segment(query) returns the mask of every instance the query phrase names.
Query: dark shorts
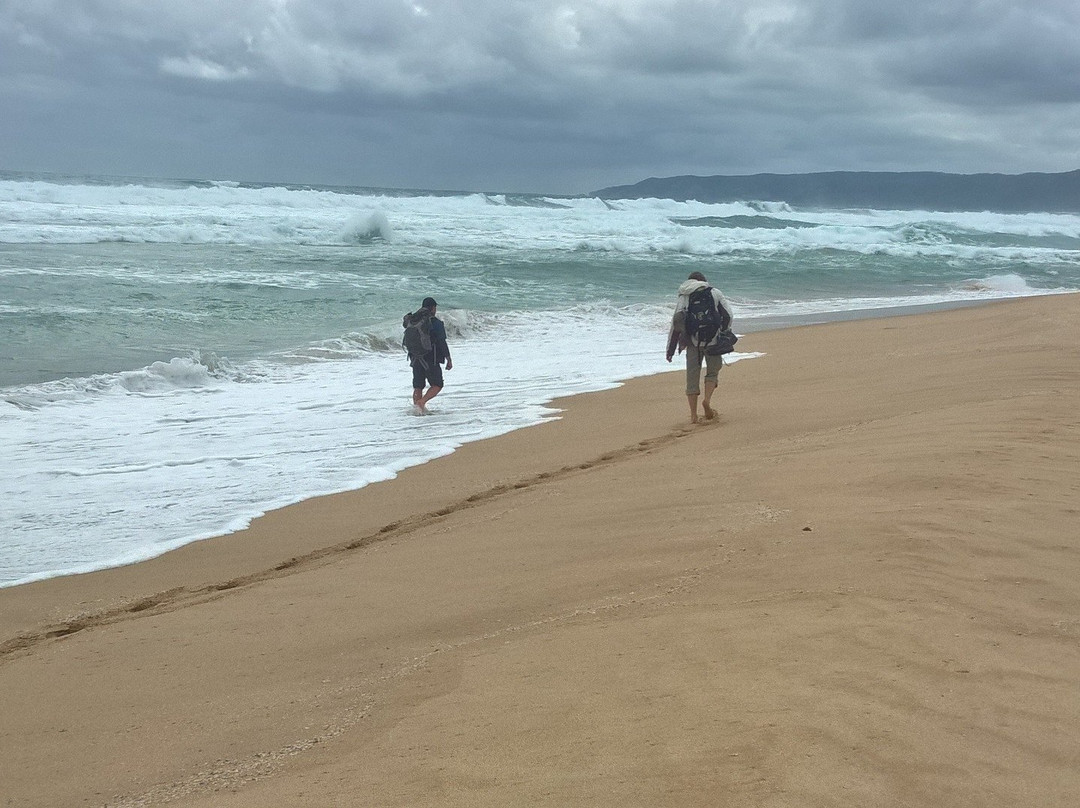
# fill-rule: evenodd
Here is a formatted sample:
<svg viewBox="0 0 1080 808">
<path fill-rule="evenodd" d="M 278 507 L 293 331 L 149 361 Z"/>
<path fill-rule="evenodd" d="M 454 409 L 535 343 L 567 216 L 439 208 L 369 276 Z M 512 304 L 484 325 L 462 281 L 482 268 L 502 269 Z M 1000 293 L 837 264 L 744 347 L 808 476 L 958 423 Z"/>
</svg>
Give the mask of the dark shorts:
<svg viewBox="0 0 1080 808">
<path fill-rule="evenodd" d="M 413 389 L 423 389 L 426 383 L 434 387 L 444 387 L 442 366 L 434 361 L 428 361 L 426 368 L 422 362 L 415 361 L 412 363 L 413 377 Z"/>
</svg>

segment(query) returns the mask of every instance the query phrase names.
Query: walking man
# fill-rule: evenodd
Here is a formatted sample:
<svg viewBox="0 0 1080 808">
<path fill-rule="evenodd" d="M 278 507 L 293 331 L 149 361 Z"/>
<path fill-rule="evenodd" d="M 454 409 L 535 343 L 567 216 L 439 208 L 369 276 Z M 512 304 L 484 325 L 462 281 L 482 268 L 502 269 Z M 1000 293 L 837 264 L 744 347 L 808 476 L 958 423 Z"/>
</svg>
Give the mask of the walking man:
<svg viewBox="0 0 1080 808">
<path fill-rule="evenodd" d="M 711 399 L 716 389 L 718 374 L 723 365 L 723 358 L 719 344 L 720 334 L 730 328 L 732 317 L 730 306 L 720 291 L 710 286 L 702 272 L 694 272 L 679 286 L 677 303 L 667 342 L 666 359 L 670 363 L 676 352 L 686 351 L 686 392 L 692 423 L 698 423 L 697 405 L 701 392 L 700 381 L 702 360 L 706 367 L 704 393 L 702 403 L 705 419 L 712 420 L 716 414 L 711 405 Z M 697 324 L 711 317 L 717 318 L 711 338 L 698 337 Z M 687 319 L 695 321 L 693 334 Z"/>
<path fill-rule="evenodd" d="M 413 404 L 419 414 L 428 414 L 427 403 L 441 391 L 444 385 L 442 363 L 448 371 L 454 367 L 447 342 L 444 323 L 436 317 L 437 303 L 433 297 L 425 297 L 418 312 L 406 314 L 403 320 L 405 331 L 403 343 L 407 351 L 413 374 Z"/>
</svg>

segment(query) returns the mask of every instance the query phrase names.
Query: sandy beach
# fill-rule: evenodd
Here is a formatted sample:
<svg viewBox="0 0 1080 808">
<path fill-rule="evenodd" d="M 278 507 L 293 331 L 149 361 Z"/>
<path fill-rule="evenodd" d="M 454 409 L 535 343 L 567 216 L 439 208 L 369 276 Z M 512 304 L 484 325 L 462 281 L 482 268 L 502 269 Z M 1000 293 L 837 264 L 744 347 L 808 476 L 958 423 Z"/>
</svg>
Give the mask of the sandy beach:
<svg viewBox="0 0 1080 808">
<path fill-rule="evenodd" d="M 606 806 L 1073 806 L 1080 798 L 1080 299 L 1074 295 L 748 334 L 738 348 L 765 355 L 724 368 L 713 423 L 688 424 L 681 371 L 632 381 L 618 389 L 556 402 L 560 418 L 461 450 L 357 492 L 317 499 L 269 514 L 241 533 L 205 541 L 134 566 L 0 590 L 0 806 Z"/>
</svg>

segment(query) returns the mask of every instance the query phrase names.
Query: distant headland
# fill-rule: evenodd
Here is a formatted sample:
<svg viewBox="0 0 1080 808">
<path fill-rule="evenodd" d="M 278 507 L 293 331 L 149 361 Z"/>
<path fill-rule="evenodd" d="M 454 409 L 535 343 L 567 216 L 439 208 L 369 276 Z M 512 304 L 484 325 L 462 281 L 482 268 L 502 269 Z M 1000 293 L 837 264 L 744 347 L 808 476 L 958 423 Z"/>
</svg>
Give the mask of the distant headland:
<svg viewBox="0 0 1080 808">
<path fill-rule="evenodd" d="M 709 203 L 745 201 L 774 201 L 801 207 L 903 209 L 946 211 L 1047 212 L 1080 212 L 1080 170 L 1058 173 L 990 174 L 955 174 L 935 172 L 859 172 L 843 171 L 801 174 L 777 174 L 686 176 L 647 179 L 631 185 L 614 186 L 595 191 L 591 195 L 604 199 L 662 198 L 682 201 L 693 200 Z"/>
</svg>

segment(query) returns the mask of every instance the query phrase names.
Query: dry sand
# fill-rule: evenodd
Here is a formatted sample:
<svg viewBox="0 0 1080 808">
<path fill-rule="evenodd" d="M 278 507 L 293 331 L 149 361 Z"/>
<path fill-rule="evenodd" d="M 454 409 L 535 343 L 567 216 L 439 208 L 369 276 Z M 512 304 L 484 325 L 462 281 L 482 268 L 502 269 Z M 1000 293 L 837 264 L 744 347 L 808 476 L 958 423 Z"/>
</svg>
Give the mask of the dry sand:
<svg viewBox="0 0 1080 808">
<path fill-rule="evenodd" d="M 258 519 L 250 529 L 131 567 L 0 590 L 0 806 L 614 806 L 1074 806 L 1080 794 L 1080 296 L 1067 296 L 747 335 L 739 348 L 767 353 L 723 370 L 717 422 L 688 426 L 680 372 L 634 381 L 617 390 L 566 400 L 561 419 L 478 444 L 361 491 L 307 502 Z"/>
</svg>

